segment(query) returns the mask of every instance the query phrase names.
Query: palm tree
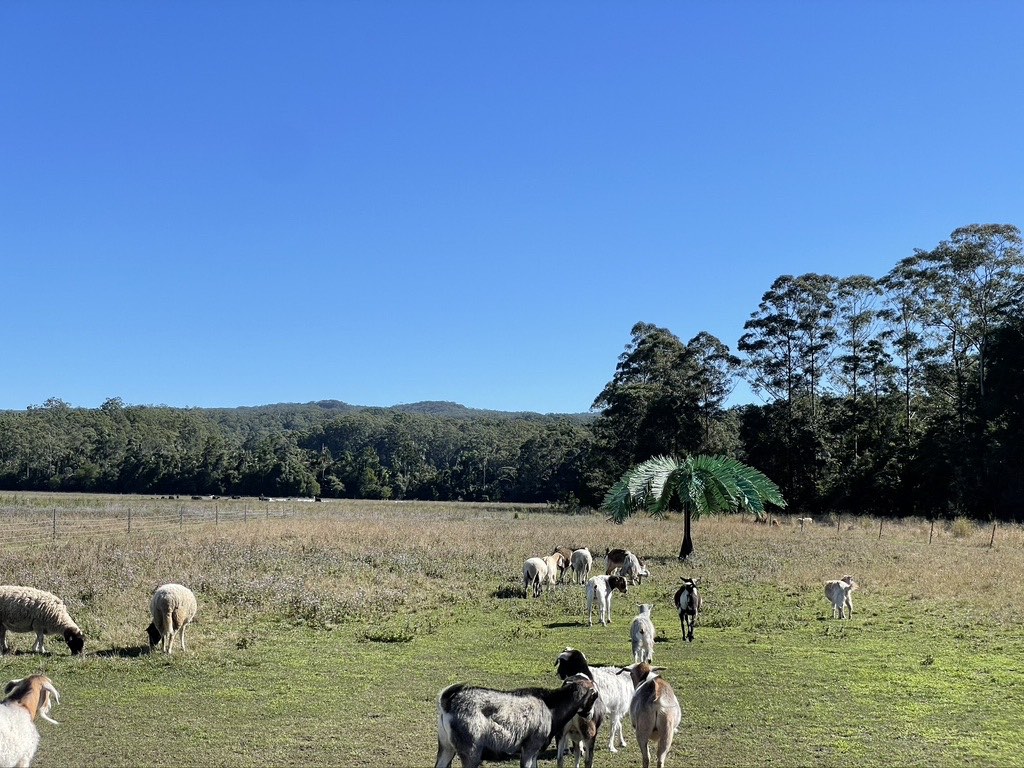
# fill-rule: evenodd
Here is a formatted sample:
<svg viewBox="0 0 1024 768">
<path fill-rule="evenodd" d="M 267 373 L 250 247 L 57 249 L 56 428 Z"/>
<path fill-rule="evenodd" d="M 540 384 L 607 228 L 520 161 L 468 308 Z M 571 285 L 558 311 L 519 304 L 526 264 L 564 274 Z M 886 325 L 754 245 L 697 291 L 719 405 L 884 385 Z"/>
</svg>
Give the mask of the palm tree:
<svg viewBox="0 0 1024 768">
<path fill-rule="evenodd" d="M 669 456 L 654 457 L 631 468 L 608 491 L 601 508 L 616 522 L 622 522 L 640 509 L 656 516 L 663 516 L 671 508 L 681 508 L 684 514 L 684 535 L 679 555 L 680 560 L 692 554 L 691 522 L 706 513 L 750 511 L 759 519 L 764 518 L 766 503 L 782 508 L 787 505 L 776 484 L 760 472 L 730 457 L 699 455 L 680 460 Z"/>
</svg>

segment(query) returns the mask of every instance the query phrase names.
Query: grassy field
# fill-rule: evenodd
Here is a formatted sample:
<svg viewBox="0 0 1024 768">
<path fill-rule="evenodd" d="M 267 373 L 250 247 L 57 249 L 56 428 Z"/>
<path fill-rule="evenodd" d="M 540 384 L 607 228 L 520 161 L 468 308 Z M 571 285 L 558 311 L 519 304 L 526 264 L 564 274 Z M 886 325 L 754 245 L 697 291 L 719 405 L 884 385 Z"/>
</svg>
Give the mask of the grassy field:
<svg viewBox="0 0 1024 768">
<path fill-rule="evenodd" d="M 61 594 L 87 636 L 86 655 L 72 659 L 60 638 L 49 641 L 50 656 L 30 654 L 31 635 L 9 635 L 19 652 L 0 658 L 2 681 L 42 670 L 53 678 L 63 697 L 53 714 L 62 725 L 39 724 L 42 740 L 35 766 L 253 766 L 257 765 L 432 766 L 436 747 L 436 695 L 455 680 L 499 687 L 557 684 L 553 661 L 565 645 L 582 649 L 595 664 L 631 662 L 628 629 L 637 602 L 653 602 L 658 636 L 654 658 L 676 690 L 685 712 L 668 764 L 725 766 L 1024 765 L 1024 532 L 1014 527 L 991 528 L 959 521 L 930 528 L 923 521 L 879 522 L 825 519 L 802 529 L 783 517 L 782 527 L 759 526 L 737 517 L 703 519 L 695 525 L 696 552 L 689 564 L 676 561 L 682 521 L 637 519 L 617 527 L 597 515 L 565 516 L 522 507 L 370 502 L 280 505 L 281 516 L 248 515 L 215 524 L 195 514 L 179 526 L 145 527 L 146 509 L 172 520 L 180 502 L 145 499 L 0 494 L 0 522 L 9 535 L 0 541 L 0 583 L 29 584 Z M 615 599 L 611 626 L 586 627 L 582 587 L 565 586 L 539 599 L 524 599 L 518 585 L 523 559 L 558 546 L 627 547 L 647 558 L 653 579 Z M 185 654 L 149 655 L 144 647 L 150 592 L 167 580 L 191 585 L 201 609 Z M 122 515 L 126 507 L 137 509 L 133 532 L 96 524 L 94 534 L 26 542 L 9 533 L 58 507 L 62 519 Z M 683 642 L 670 599 L 682 575 L 701 577 L 706 609 L 692 645 Z M 833 621 L 821 584 L 846 572 L 858 579 L 853 620 Z M 604 733 L 595 766 L 638 766 L 639 752 L 627 725 L 628 748 L 612 755 Z"/>
</svg>

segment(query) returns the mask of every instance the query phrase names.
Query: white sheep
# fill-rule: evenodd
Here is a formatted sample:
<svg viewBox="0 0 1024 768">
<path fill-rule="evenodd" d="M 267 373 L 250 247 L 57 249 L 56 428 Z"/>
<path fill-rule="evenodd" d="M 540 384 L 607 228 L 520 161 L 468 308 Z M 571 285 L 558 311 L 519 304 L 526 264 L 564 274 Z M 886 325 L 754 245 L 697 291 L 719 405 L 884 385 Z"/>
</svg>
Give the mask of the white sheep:
<svg viewBox="0 0 1024 768">
<path fill-rule="evenodd" d="M 623 577 L 615 575 L 597 575 L 588 580 L 586 587 L 588 620 L 589 625 L 593 627 L 593 608 L 596 601 L 598 606 L 601 624 L 605 625 L 611 621 L 611 605 L 613 592 L 617 590 L 625 594 L 627 590 L 627 582 Z"/>
<path fill-rule="evenodd" d="M 53 703 L 59 703 L 59 694 L 48 677 L 41 675 L 33 675 L 29 677 L 10 681 L 5 685 L 3 701 L 0 705 L 0 766 L 15 768 L 28 768 L 39 745 L 40 737 L 34 721 L 37 716 L 49 722 L 56 724 L 49 716 L 49 711 Z"/>
<path fill-rule="evenodd" d="M 449 768 L 457 754 L 464 768 L 478 768 L 485 753 L 501 755 L 520 754 L 520 766 L 536 768 L 539 754 L 578 712 L 592 708 L 598 697 L 596 686 L 592 680 L 581 675 L 557 689 L 529 688 L 507 691 L 457 684 L 443 689 L 438 698 L 438 745 L 435 768 Z"/>
<path fill-rule="evenodd" d="M 6 653 L 9 649 L 6 638 L 6 632 L 36 632 L 36 641 L 32 648 L 34 652 L 45 653 L 45 635 L 62 635 L 73 655 L 80 654 L 84 647 L 85 638 L 81 630 L 71 618 L 63 601 L 57 596 L 45 591 L 25 586 L 5 585 L 0 587 L 0 653 Z"/>
<path fill-rule="evenodd" d="M 573 551 L 571 547 L 559 546 L 553 549 L 552 554 L 560 554 L 562 557 L 562 562 L 559 569 L 558 578 L 559 583 L 565 581 L 566 574 L 570 572 L 570 566 L 572 553 Z"/>
<path fill-rule="evenodd" d="M 524 588 L 528 597 L 532 590 L 534 597 L 540 597 L 543 587 L 548 582 L 548 566 L 544 559 L 539 557 L 531 557 L 525 561 L 523 568 L 523 580 Z"/>
<path fill-rule="evenodd" d="M 642 768 L 650 767 L 649 743 L 656 738 L 658 742 L 657 757 L 657 768 L 663 768 L 676 731 L 681 721 L 681 707 L 672 687 L 657 674 L 663 669 L 652 667 L 644 661 L 624 668 L 622 672 L 629 671 L 635 690 L 630 703 L 630 718 L 635 730 L 642 757 Z"/>
<path fill-rule="evenodd" d="M 171 654 L 175 635 L 179 633 L 181 650 L 186 651 L 185 634 L 187 625 L 195 618 L 198 608 L 196 597 L 190 589 L 180 584 L 171 583 L 160 586 L 154 591 L 150 603 L 152 621 L 146 629 L 151 651 L 159 643 L 164 653 Z"/>
<path fill-rule="evenodd" d="M 570 560 L 573 575 L 572 579 L 574 583 L 585 584 L 590 575 L 593 565 L 593 556 L 587 548 L 581 548 L 572 552 Z"/>
<path fill-rule="evenodd" d="M 824 587 L 825 594 L 833 606 L 833 618 L 852 618 L 852 591 L 858 588 L 851 575 L 845 575 L 839 579 L 826 581 Z"/>
<path fill-rule="evenodd" d="M 543 558 L 547 569 L 547 577 L 546 582 L 548 590 L 553 589 L 557 584 L 562 574 L 566 569 L 568 562 L 561 552 L 556 552 Z"/>
<path fill-rule="evenodd" d="M 655 631 L 651 615 L 653 608 L 652 604 L 639 604 L 639 613 L 632 621 L 630 632 L 632 650 L 634 662 L 651 662 L 653 658 Z"/>
</svg>

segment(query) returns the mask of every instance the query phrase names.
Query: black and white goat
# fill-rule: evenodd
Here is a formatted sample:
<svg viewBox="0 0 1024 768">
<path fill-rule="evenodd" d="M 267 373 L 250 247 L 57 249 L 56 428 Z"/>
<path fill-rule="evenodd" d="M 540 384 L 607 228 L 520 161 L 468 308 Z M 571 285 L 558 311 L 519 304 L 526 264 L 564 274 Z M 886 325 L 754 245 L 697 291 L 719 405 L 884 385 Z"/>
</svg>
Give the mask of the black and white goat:
<svg viewBox="0 0 1024 768">
<path fill-rule="evenodd" d="M 682 584 L 674 595 L 674 604 L 679 614 L 683 637 L 691 643 L 693 640 L 695 623 L 702 607 L 702 598 L 698 590 L 699 582 L 693 579 L 682 577 Z"/>
<path fill-rule="evenodd" d="M 590 667 L 584 654 L 579 650 L 568 647 L 557 658 L 555 664 L 557 675 L 564 680 L 580 673 L 590 678 L 596 684 L 599 698 L 594 712 L 610 724 L 609 751 L 616 752 L 616 736 L 620 746 L 626 746 L 622 722 L 628 711 L 634 688 L 626 677 L 618 674 L 620 667 Z M 587 755 L 594 753 L 592 748 Z"/>
<path fill-rule="evenodd" d="M 438 747 L 435 768 L 450 768 L 457 753 L 464 768 L 478 768 L 485 752 L 501 755 L 520 754 L 520 765 L 524 768 L 536 768 L 539 754 L 578 712 L 593 707 L 598 697 L 595 682 L 580 675 L 558 689 L 528 688 L 506 691 L 470 686 L 462 683 L 449 686 L 440 692 L 438 700 Z"/>
</svg>

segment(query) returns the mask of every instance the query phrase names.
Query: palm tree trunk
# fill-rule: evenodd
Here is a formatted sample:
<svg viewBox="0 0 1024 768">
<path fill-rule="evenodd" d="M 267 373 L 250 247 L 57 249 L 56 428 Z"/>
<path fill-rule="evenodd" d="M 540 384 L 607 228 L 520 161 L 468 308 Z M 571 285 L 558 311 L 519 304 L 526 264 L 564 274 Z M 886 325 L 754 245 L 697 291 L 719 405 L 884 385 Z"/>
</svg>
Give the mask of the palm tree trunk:
<svg viewBox="0 0 1024 768">
<path fill-rule="evenodd" d="M 685 560 L 693 551 L 693 547 L 691 535 L 691 514 L 689 509 L 684 510 L 684 534 L 679 555 L 679 560 Z"/>
</svg>

